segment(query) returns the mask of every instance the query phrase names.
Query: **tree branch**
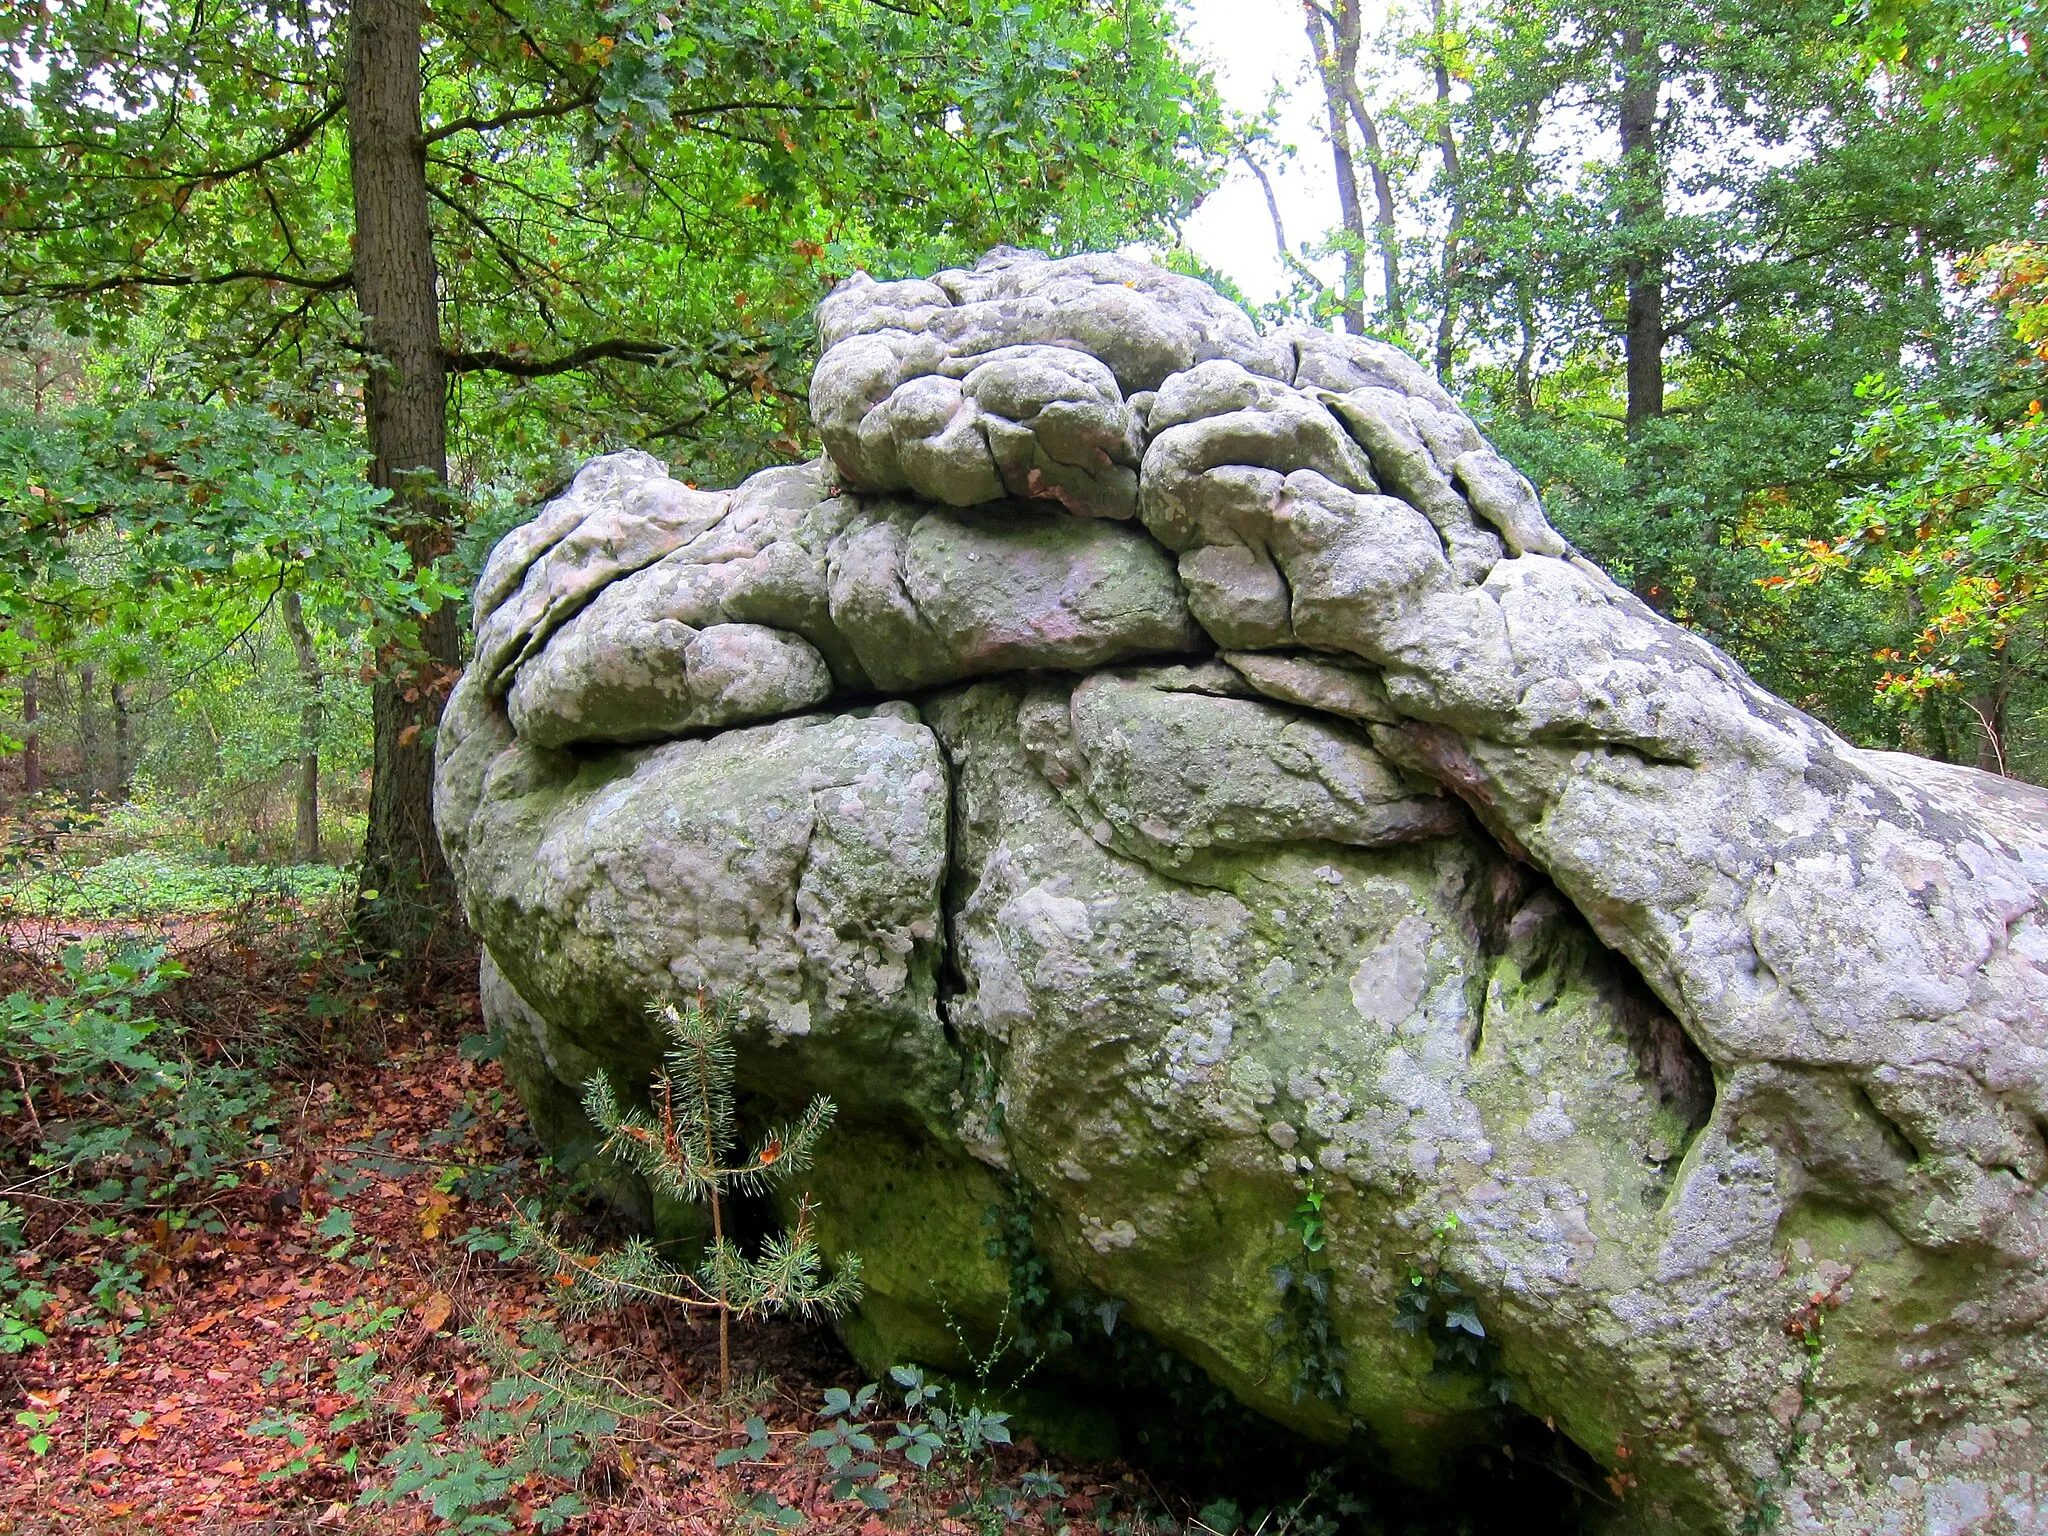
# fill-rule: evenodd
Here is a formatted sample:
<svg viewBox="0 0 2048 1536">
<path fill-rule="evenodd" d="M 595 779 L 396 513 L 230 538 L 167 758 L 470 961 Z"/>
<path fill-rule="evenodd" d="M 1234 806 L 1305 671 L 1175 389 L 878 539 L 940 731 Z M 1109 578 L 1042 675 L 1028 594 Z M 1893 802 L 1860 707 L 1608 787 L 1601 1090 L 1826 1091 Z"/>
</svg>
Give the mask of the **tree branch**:
<svg viewBox="0 0 2048 1536">
<path fill-rule="evenodd" d="M 1285 238 L 1283 222 L 1275 193 L 1265 169 L 1247 150 L 1239 150 L 1238 158 L 1251 170 L 1263 193 L 1271 221 L 1278 255 L 1282 262 L 1300 278 L 1314 285 L 1319 293 L 1327 291 L 1327 286 L 1290 248 Z"/>
<path fill-rule="evenodd" d="M 309 142 L 316 133 L 343 110 L 344 98 L 336 97 L 325 105 L 321 110 L 294 129 L 280 142 L 242 162 L 228 167 L 181 173 L 175 179 L 191 183 L 228 180 L 247 173 L 294 152 Z"/>
<path fill-rule="evenodd" d="M 1758 271 L 1781 271 L 1794 267 L 1808 266 L 1838 252 L 1857 238 L 1852 230 L 1836 240 L 1791 251 L 1781 256 L 1736 269 L 1719 296 L 1664 328 L 1667 337 L 1683 337 L 1701 322 L 1717 317 L 1745 300 L 1765 290 L 1769 285 L 1757 276 Z M 1688 298 L 1697 293 L 1699 288 L 1690 287 L 1674 291 L 1672 299 Z"/>
<path fill-rule="evenodd" d="M 173 288 L 223 285 L 245 281 L 269 282 L 318 292 L 330 292 L 348 288 L 355 282 L 352 269 L 322 279 L 265 269 L 235 269 L 224 273 L 186 274 L 134 273 L 87 282 L 65 283 L 26 283 L 0 290 L 0 297 L 86 298 L 131 287 L 154 287 Z"/>
<path fill-rule="evenodd" d="M 424 135 L 424 143 L 431 145 L 461 132 L 486 132 L 518 122 L 548 119 L 567 115 L 594 105 L 598 98 L 597 90 L 593 88 L 567 100 L 539 104 L 530 107 L 514 108 L 486 116 L 467 116 L 450 121 Z"/>
<path fill-rule="evenodd" d="M 614 338 L 586 345 L 561 356 L 548 359 L 532 359 L 497 350 L 459 351 L 446 354 L 446 367 L 450 373 L 489 371 L 525 378 L 547 377 L 575 371 L 601 360 L 619 360 L 649 365 L 659 364 L 677 350 L 669 344 L 626 338 Z"/>
</svg>

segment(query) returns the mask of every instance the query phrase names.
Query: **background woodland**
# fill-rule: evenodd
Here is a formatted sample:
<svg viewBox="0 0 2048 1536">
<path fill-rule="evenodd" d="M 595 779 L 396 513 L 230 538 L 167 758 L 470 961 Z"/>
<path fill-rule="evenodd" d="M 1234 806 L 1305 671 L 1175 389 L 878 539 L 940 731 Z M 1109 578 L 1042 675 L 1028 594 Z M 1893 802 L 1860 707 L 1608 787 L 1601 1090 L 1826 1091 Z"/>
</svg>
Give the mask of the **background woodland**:
<svg viewBox="0 0 2048 1536">
<path fill-rule="evenodd" d="M 1295 157 L 1327 158 L 1339 194 L 1329 230 L 1272 232 L 1296 282 L 1261 318 L 1305 317 L 1394 339 L 1431 364 L 1539 486 L 1558 525 L 1652 604 L 1725 646 L 1766 684 L 1856 739 L 2037 779 L 2048 773 L 2041 600 L 2048 284 L 2039 165 L 2046 102 L 2036 0 L 1883 0 L 1741 7 L 1721 0 L 1306 5 L 1299 87 L 1324 107 L 1319 142 L 1281 143 L 1275 118 L 1227 111 L 1167 0 L 602 0 L 312 0 L 14 7 L 0 24 L 12 82 L 0 109 L 0 783 L 8 803 L 115 807 L 113 841 L 215 859 L 353 863 L 361 933 L 400 954 L 445 926 L 449 896 L 425 806 L 435 716 L 461 660 L 465 594 L 483 552 L 592 452 L 642 445 L 709 485 L 816 452 L 804 404 L 812 305 L 848 272 L 925 273 L 1005 241 L 1059 252 L 1143 243 L 1163 262 L 1229 284 L 1178 241 L 1177 224 L 1234 162 L 1269 176 Z"/>
</svg>

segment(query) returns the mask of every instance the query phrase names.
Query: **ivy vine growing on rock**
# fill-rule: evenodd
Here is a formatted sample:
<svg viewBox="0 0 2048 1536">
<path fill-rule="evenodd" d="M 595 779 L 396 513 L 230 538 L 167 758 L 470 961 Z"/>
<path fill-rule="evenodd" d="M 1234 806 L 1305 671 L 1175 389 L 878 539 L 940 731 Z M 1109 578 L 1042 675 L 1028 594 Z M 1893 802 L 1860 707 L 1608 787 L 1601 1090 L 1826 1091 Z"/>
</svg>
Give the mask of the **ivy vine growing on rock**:
<svg viewBox="0 0 2048 1536">
<path fill-rule="evenodd" d="M 1465 1372 L 1481 1378 L 1487 1392 L 1504 1405 L 1513 1397 L 1513 1384 L 1501 1366 L 1498 1347 L 1485 1328 L 1476 1311 L 1476 1301 L 1446 1269 L 1446 1251 L 1450 1240 L 1462 1223 L 1454 1212 L 1435 1224 L 1431 1252 L 1411 1256 L 1405 1287 L 1396 1295 L 1394 1324 L 1395 1330 L 1431 1341 L 1434 1357 L 1433 1374 L 1446 1377 Z"/>
<path fill-rule="evenodd" d="M 1327 1220 L 1323 1214 L 1326 1192 L 1312 1184 L 1298 1204 L 1288 1228 L 1300 1237 L 1303 1252 L 1273 1267 L 1271 1272 L 1281 1305 L 1268 1323 L 1268 1332 L 1276 1338 L 1275 1363 L 1294 1362 L 1293 1401 L 1311 1395 L 1333 1404 L 1342 1403 L 1346 1392 L 1344 1372 L 1349 1358 L 1329 1313 L 1331 1273 L 1327 1259 L 1322 1257 L 1327 1238 Z"/>
<path fill-rule="evenodd" d="M 797 1120 L 768 1130 L 748 1154 L 734 1161 L 740 1141 L 735 1108 L 733 1031 L 738 1011 L 734 1000 L 700 997 L 656 1010 L 672 1046 L 650 1085 L 648 1110 L 623 1106 L 609 1079 L 600 1073 L 585 1082 L 584 1109 L 605 1135 L 602 1149 L 642 1174 L 657 1194 L 708 1208 L 713 1236 L 695 1272 L 674 1266 L 649 1239 L 638 1237 L 602 1255 L 559 1243 L 527 1217 L 518 1231 L 522 1246 L 551 1256 L 572 1307 L 593 1308 L 635 1301 L 662 1301 L 716 1314 L 718 1322 L 721 1394 L 731 1394 L 730 1325 L 733 1319 L 793 1312 L 805 1317 L 841 1315 L 858 1300 L 860 1264 L 857 1254 L 842 1255 L 836 1273 L 827 1274 L 814 1237 L 810 1196 L 800 1196 L 795 1224 L 765 1240 L 757 1256 L 749 1256 L 727 1235 L 725 1202 L 734 1195 L 757 1195 L 807 1169 L 835 1110 L 829 1098 L 815 1097 Z"/>
</svg>

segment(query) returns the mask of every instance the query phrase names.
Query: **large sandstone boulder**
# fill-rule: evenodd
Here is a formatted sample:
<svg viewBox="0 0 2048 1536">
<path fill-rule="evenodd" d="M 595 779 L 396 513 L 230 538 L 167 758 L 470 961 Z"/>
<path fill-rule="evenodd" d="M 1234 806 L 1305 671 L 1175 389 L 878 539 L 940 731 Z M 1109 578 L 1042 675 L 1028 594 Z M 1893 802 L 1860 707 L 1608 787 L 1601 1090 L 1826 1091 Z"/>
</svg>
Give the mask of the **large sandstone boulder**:
<svg viewBox="0 0 2048 1536">
<path fill-rule="evenodd" d="M 653 1060 L 648 1006 L 703 985 L 746 998 L 745 1088 L 766 1102 L 828 1092 L 843 1112 L 817 1176 L 827 1243 L 863 1253 L 870 1287 L 847 1338 L 875 1369 L 907 1357 L 945 1368 L 1006 1324 L 1016 1256 L 990 1257 L 986 1211 L 1019 1211 L 1060 1296 L 1175 1350 L 1256 1412 L 1318 1441 L 1359 1436 L 1424 1485 L 1517 1413 L 1550 1420 L 1611 1477 L 1615 1531 L 2048 1532 L 2048 917 L 2048 794 L 1964 769 L 1853 748 L 1615 586 L 1549 528 L 1533 491 L 1417 364 L 1384 344 L 1296 328 L 1265 335 L 1201 284 L 1119 258 L 1004 254 L 924 282 L 847 282 L 824 303 L 812 405 L 828 456 L 715 494 L 685 489 L 642 453 L 593 460 L 566 494 L 499 545 L 477 589 L 477 652 L 440 729 L 439 830 L 486 951 L 486 1000 L 536 1124 L 558 1143 L 580 1135 L 579 1083 L 602 1069 L 633 1085 Z M 1101 1363 L 1084 1338 L 1040 1374 L 1086 1381 Z M 1319 1190 L 1328 1245 L 1311 1253 L 1291 1217 Z"/>
</svg>

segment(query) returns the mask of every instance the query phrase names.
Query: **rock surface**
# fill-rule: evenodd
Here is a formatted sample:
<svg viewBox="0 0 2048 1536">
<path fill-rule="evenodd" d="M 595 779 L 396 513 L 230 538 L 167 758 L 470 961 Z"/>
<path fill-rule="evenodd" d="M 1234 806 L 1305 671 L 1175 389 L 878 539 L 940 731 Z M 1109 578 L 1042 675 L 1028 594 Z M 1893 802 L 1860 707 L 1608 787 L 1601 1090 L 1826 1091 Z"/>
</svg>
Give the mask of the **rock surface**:
<svg viewBox="0 0 2048 1536">
<path fill-rule="evenodd" d="M 1534 492 L 1416 363 L 1384 344 L 1300 329 L 1266 335 L 1201 284 L 1119 258 L 1003 254 L 925 282 L 848 281 L 824 303 L 812 405 L 828 457 L 714 494 L 682 488 L 645 454 L 603 458 L 493 554 L 476 592 L 477 653 L 442 722 L 436 816 L 487 959 L 486 1001 L 543 1134 L 576 1139 L 576 1085 L 600 1068 L 637 1082 L 653 1055 L 647 1006 L 703 984 L 746 996 L 745 1087 L 769 1100 L 829 1092 L 845 1117 L 817 1173 L 827 1244 L 863 1252 L 870 1291 L 847 1336 L 869 1364 L 963 1365 L 949 1319 L 987 1339 L 1003 1321 L 1011 1275 L 983 1250 L 987 1208 L 1029 1209 L 1031 1237 L 1060 1291 L 1171 1345 L 1257 1412 L 1325 1442 L 1357 1434 L 1426 1484 L 1515 1412 L 1549 1418 L 1611 1477 L 1614 1531 L 2048 1532 L 2048 793 L 1969 770 L 1853 748 L 1618 588 L 1549 528 Z M 1274 1274 L 1326 1273 L 1320 1312 L 1343 1356 L 1309 1343 Z M 1432 1314 L 1410 1333 L 1394 1326 L 1414 1272 L 1441 1278 Z M 1323 1192 L 1328 1245 L 1310 1254 L 1290 1218 L 1307 1190 Z"/>
</svg>

